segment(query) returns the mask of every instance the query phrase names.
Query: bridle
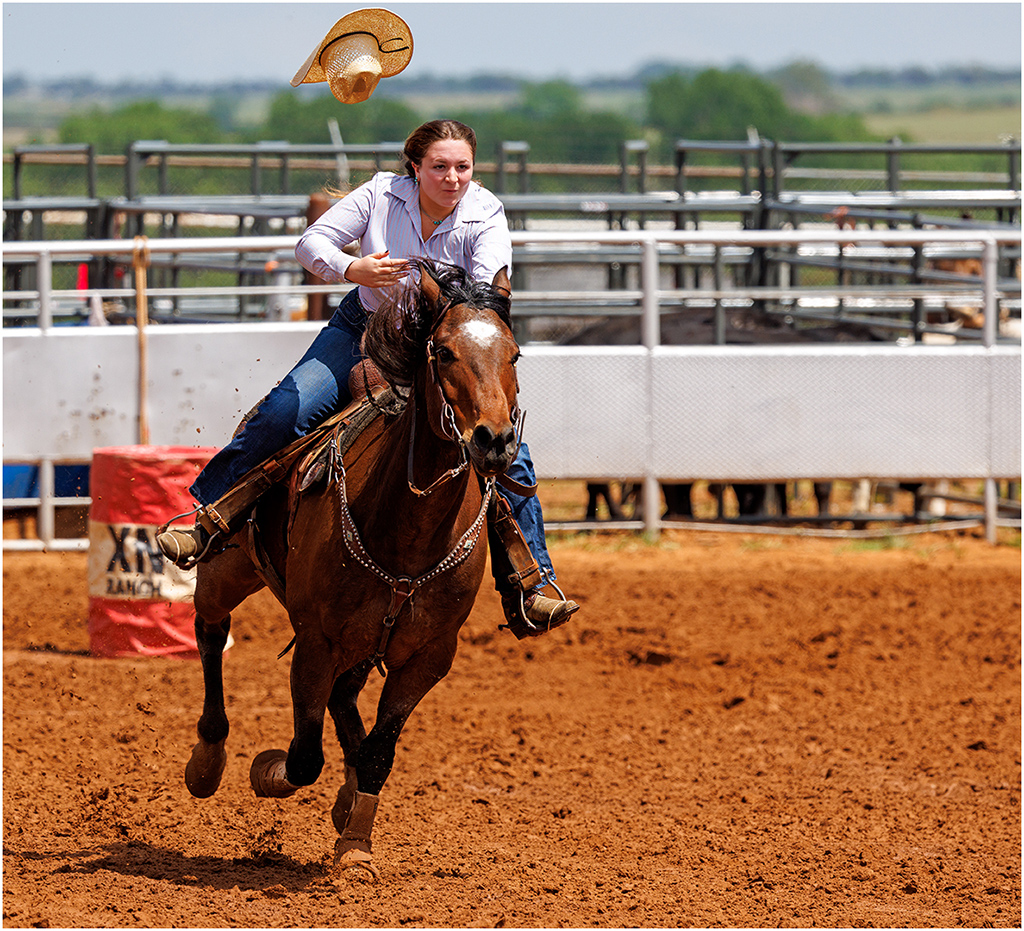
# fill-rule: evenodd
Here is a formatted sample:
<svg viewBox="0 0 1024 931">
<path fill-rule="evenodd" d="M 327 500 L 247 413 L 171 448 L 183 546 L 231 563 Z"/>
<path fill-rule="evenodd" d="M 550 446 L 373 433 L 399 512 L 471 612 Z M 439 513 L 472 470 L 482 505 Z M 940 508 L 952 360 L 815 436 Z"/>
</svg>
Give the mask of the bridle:
<svg viewBox="0 0 1024 931">
<path fill-rule="evenodd" d="M 441 436 L 457 444 L 460 451 L 460 461 L 458 465 L 445 472 L 425 489 L 419 489 L 415 484 L 413 474 L 416 420 L 415 409 L 415 393 L 411 394 L 410 438 L 407 462 L 407 481 L 410 491 L 418 496 L 425 496 L 466 470 L 471 464 L 466 441 L 458 430 L 453 407 L 446 394 L 440 377 L 437 354 L 434 347 L 434 336 L 454 302 L 450 300 L 440 312 L 426 343 L 428 386 L 435 388 L 440 399 L 440 416 L 439 431 Z M 522 431 L 525 420 L 525 413 L 518 405 L 519 382 L 516 372 L 516 401 L 510 411 L 510 417 L 514 421 L 517 441 L 516 456 L 522 443 Z"/>
</svg>

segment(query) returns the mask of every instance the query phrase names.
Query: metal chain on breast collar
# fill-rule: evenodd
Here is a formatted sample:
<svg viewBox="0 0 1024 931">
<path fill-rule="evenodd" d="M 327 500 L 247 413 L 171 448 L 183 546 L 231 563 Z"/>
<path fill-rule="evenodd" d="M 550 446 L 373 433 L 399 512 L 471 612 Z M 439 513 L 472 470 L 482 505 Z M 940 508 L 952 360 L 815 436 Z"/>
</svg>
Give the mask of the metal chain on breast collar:
<svg viewBox="0 0 1024 931">
<path fill-rule="evenodd" d="M 495 480 L 491 478 L 484 483 L 483 498 L 480 510 L 476 518 L 449 554 L 424 574 L 416 578 L 392 575 L 379 566 L 366 550 L 348 504 L 344 464 L 332 440 L 331 456 L 339 490 L 342 536 L 347 550 L 358 563 L 388 585 L 391 591 L 391 600 L 384 624 L 380 643 L 372 660 L 382 675 L 386 675 L 383 660 L 391 630 L 403 606 L 409 601 L 411 614 L 414 618 L 414 596 L 421 587 L 441 574 L 460 565 L 475 548 L 486 520 L 488 507 L 494 492 Z"/>
</svg>

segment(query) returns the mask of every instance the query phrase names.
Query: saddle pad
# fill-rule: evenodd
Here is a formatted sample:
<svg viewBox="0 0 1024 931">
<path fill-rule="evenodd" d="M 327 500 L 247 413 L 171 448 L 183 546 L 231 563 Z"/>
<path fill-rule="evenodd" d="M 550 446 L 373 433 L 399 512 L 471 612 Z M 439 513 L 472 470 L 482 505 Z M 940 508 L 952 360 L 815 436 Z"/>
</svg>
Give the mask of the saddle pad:
<svg viewBox="0 0 1024 931">
<path fill-rule="evenodd" d="M 312 448 L 308 451 L 296 469 L 296 479 L 298 490 L 302 493 L 318 482 L 325 474 L 332 440 L 339 456 L 343 456 L 367 426 L 383 413 L 398 414 L 404 407 L 404 400 L 387 386 L 373 391 L 371 395 L 353 402 L 315 431 Z"/>
</svg>

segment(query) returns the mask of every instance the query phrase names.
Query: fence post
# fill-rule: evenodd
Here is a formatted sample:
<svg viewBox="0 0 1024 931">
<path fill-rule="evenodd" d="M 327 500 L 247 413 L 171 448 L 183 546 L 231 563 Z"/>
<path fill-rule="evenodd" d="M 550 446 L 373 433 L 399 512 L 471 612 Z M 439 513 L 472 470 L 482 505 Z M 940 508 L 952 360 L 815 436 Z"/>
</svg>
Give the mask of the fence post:
<svg viewBox="0 0 1024 931">
<path fill-rule="evenodd" d="M 21 200 L 22 152 L 16 147 L 13 152 L 13 187 L 12 192 L 14 200 Z"/>
<path fill-rule="evenodd" d="M 529 187 L 529 179 L 527 167 L 527 157 L 530 150 L 529 142 L 521 141 L 503 141 L 499 145 L 498 175 L 499 173 L 498 188 L 498 193 L 507 193 L 505 186 L 506 180 L 505 173 L 506 155 L 514 155 L 518 156 L 519 186 L 519 193 L 528 193 Z"/>
<path fill-rule="evenodd" d="M 125 191 L 126 199 L 130 201 L 134 200 L 137 194 L 138 186 L 138 173 L 137 158 L 135 148 L 138 143 L 132 142 L 125 148 Z"/>
<path fill-rule="evenodd" d="M 39 295 L 39 328 L 45 332 L 52 326 L 52 257 L 49 251 L 41 251 L 38 256 L 36 264 L 37 288 Z"/>
<path fill-rule="evenodd" d="M 97 167 L 95 157 L 95 146 L 92 144 L 88 144 L 86 149 L 87 161 L 87 182 L 88 196 L 91 198 L 96 198 L 98 193 L 98 182 Z"/>
<path fill-rule="evenodd" d="M 54 504 L 55 490 L 55 474 L 54 463 L 51 458 L 45 457 L 39 461 L 38 474 L 38 481 L 39 503 L 37 513 L 37 526 L 39 537 L 44 549 L 49 548 L 55 538 L 55 508 Z"/>
<path fill-rule="evenodd" d="M 717 292 L 714 303 L 714 345 L 726 345 L 726 316 L 720 292 L 723 287 L 723 269 L 721 245 L 717 243 L 713 245 L 713 288 Z"/>
<path fill-rule="evenodd" d="M 637 189 L 640 194 L 646 193 L 646 162 L 649 145 L 645 140 L 625 140 L 620 147 L 620 192 L 626 194 L 629 190 L 629 179 L 630 155 L 636 152 L 638 165 L 638 180 Z"/>
<path fill-rule="evenodd" d="M 984 316 L 983 325 L 983 344 L 987 349 L 996 343 L 998 328 L 998 310 L 996 296 L 997 287 L 998 247 L 994 239 L 989 238 L 983 242 L 982 263 L 983 309 Z"/>
<path fill-rule="evenodd" d="M 647 408 L 645 412 L 646 430 L 646 451 L 643 484 L 643 513 L 645 533 L 651 539 L 658 537 L 660 526 L 660 485 L 654 472 L 653 451 L 653 413 L 650 406 L 653 395 L 653 360 L 654 348 L 660 344 L 660 325 L 658 291 L 659 277 L 658 245 L 656 239 L 649 234 L 641 241 L 642 255 L 641 279 L 642 295 L 642 327 L 643 343 L 646 350 Z"/>
<path fill-rule="evenodd" d="M 888 188 L 891 193 L 897 193 L 900 189 L 900 155 L 899 148 L 902 144 L 900 137 L 891 137 L 889 144 L 892 147 L 888 150 L 887 165 Z"/>
<path fill-rule="evenodd" d="M 786 159 L 782 150 L 781 143 L 772 142 L 772 161 L 773 165 L 772 178 L 772 196 L 774 200 L 778 200 L 783 187 L 785 165 Z"/>
<path fill-rule="evenodd" d="M 995 345 L 998 331 L 998 311 L 996 297 L 998 261 L 998 246 L 994 239 L 989 238 L 983 241 L 982 262 L 983 297 L 983 346 L 988 349 Z M 984 481 L 984 521 L 986 540 L 991 544 L 997 544 L 998 492 L 996 479 L 989 474 Z M 993 421 L 991 410 L 989 416 L 989 450 L 991 453 Z M 991 389 L 989 395 L 989 405 L 993 403 Z M 988 467 L 990 472 L 992 467 L 990 454 Z"/>
</svg>

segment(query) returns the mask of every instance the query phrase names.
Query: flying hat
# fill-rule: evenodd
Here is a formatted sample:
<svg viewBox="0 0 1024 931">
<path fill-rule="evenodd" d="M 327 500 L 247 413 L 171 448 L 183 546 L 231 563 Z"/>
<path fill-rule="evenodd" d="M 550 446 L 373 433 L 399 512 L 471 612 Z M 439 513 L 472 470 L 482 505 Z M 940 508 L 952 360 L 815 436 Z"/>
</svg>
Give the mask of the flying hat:
<svg viewBox="0 0 1024 931">
<path fill-rule="evenodd" d="M 368 99 L 381 78 L 396 75 L 408 65 L 414 49 L 411 30 L 401 18 L 385 9 L 371 8 L 350 13 L 337 22 L 291 80 L 291 86 L 327 81 L 334 96 L 343 103 L 358 103 Z"/>
</svg>

